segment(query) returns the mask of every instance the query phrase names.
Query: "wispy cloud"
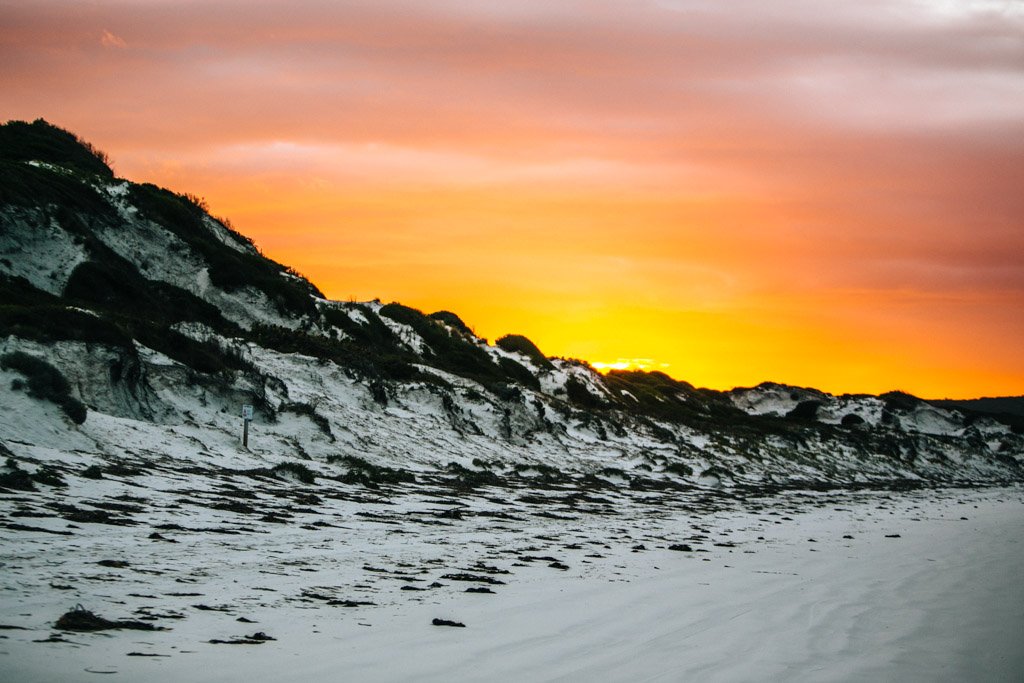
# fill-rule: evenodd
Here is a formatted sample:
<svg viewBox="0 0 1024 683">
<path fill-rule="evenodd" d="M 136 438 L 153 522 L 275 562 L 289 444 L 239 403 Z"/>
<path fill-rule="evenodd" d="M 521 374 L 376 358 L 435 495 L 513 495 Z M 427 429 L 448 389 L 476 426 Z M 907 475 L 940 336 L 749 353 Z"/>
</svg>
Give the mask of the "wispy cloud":
<svg viewBox="0 0 1024 683">
<path fill-rule="evenodd" d="M 111 48 L 124 49 L 128 47 L 127 41 L 107 30 L 103 30 L 100 38 L 100 42 L 104 47 Z"/>
</svg>

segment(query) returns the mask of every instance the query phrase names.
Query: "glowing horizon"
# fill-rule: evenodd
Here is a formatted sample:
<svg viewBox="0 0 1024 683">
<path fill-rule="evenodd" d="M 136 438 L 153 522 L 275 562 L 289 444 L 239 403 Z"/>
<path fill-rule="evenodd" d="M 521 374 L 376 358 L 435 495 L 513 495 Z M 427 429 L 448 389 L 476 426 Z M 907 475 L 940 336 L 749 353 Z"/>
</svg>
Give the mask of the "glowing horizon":
<svg viewBox="0 0 1024 683">
<path fill-rule="evenodd" d="M 107 151 L 119 176 L 201 196 L 273 258 L 302 272 L 333 299 L 393 300 L 428 311 L 452 310 L 489 340 L 511 332 L 528 336 L 546 353 L 608 366 L 649 358 L 652 368 L 699 386 L 723 389 L 772 381 L 842 393 L 879 393 L 896 389 L 931 398 L 1024 395 L 1024 194 L 1024 13 L 1016 2 L 887 0 L 872 3 L 679 0 L 516 3 L 394 0 L 322 2 L 119 0 L 13 0 L 0 7 L 0 119 L 47 119 Z"/>
</svg>

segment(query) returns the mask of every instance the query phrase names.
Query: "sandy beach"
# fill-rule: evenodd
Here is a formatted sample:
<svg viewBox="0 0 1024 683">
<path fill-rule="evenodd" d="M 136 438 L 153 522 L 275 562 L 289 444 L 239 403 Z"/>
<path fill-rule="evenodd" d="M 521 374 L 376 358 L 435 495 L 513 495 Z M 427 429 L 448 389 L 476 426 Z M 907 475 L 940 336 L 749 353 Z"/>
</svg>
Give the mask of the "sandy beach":
<svg viewBox="0 0 1024 683">
<path fill-rule="evenodd" d="M 1024 658 L 1019 628 L 1024 622 L 1024 594 L 1016 570 L 1024 559 L 1020 539 L 1024 524 L 1024 496 L 1018 488 L 874 493 L 789 494 L 755 512 L 728 509 L 699 520 L 677 514 L 653 522 L 650 539 L 687 534 L 705 543 L 687 552 L 636 540 L 644 520 L 619 518 L 583 524 L 553 523 L 540 535 L 530 528 L 506 533 L 511 547 L 538 536 L 558 543 L 571 568 L 557 572 L 545 562 L 509 562 L 493 594 L 465 593 L 461 584 L 444 593 L 391 592 L 358 583 L 375 604 L 347 610 L 300 603 L 256 605 L 229 586 L 270 585 L 272 570 L 257 579 L 249 562 L 218 566 L 216 580 L 193 588 L 210 596 L 186 602 L 221 600 L 235 608 L 193 613 L 161 632 L 112 631 L 66 635 L 69 642 L 40 643 L 48 624 L 70 600 L 58 592 L 16 596 L 18 585 L 7 582 L 1 622 L 35 630 L 5 630 L 0 645 L 0 670 L 8 681 L 79 681 L 102 675 L 112 680 L 201 681 L 277 680 L 444 681 L 501 680 L 562 681 L 1018 681 Z M 378 545 L 379 560 L 428 556 L 442 546 L 455 557 L 469 558 L 483 536 L 469 525 L 440 539 L 397 533 Z M 137 600 L 177 594 L 157 575 L 121 589 Z M 277 639 L 255 646 L 209 644 L 210 636 L 243 632 L 263 631 Z M 92 606 L 107 598 L 106 615 L 132 599 L 115 599 L 116 585 L 87 596 Z M 600 552 L 567 553 L 585 535 Z M 59 567 L 63 550 L 53 545 L 46 563 Z M 435 617 L 465 624 L 465 628 L 433 626 Z M 202 564 L 202 555 L 180 555 L 185 564 Z M 234 623 L 242 612 L 256 624 Z M 284 550 L 268 546 L 263 560 Z M 5 557 L 7 566 L 19 563 L 16 553 Z M 331 570 L 342 579 L 345 563 Z"/>
<path fill-rule="evenodd" d="M 738 550 L 705 562 L 679 562 L 667 552 L 626 570 L 646 573 L 624 582 L 593 580 L 532 583 L 506 591 L 500 603 L 461 606 L 459 613 L 475 628 L 416 637 L 428 609 L 398 622 L 398 633 L 370 630 L 356 635 L 328 668 L 309 667 L 308 675 L 348 666 L 358 680 L 449 680 L 766 681 L 1015 681 L 1024 669 L 1024 592 L 1017 570 L 1024 556 L 1020 542 L 1024 513 L 1018 494 L 1002 503 L 985 498 L 975 507 L 938 505 L 900 514 L 854 518 L 852 513 L 811 513 L 749 554 Z"/>
</svg>

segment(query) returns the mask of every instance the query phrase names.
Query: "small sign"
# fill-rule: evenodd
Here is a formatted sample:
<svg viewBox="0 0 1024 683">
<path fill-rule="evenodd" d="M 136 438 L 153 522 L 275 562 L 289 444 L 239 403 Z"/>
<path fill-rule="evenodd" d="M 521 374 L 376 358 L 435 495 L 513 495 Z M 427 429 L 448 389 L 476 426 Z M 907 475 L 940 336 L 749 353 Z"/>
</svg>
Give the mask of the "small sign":
<svg viewBox="0 0 1024 683">
<path fill-rule="evenodd" d="M 244 420 L 249 421 L 253 420 L 254 410 L 253 405 L 245 404 L 242 408 L 242 415 Z"/>
</svg>

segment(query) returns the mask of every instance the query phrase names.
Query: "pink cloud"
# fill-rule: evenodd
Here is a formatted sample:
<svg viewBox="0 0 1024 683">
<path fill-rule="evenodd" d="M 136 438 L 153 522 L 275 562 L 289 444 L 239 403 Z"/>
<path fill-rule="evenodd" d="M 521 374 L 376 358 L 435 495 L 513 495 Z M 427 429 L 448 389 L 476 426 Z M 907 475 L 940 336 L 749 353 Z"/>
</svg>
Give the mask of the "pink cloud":
<svg viewBox="0 0 1024 683">
<path fill-rule="evenodd" d="M 124 49 L 128 47 L 126 41 L 120 37 L 106 30 L 104 30 L 101 35 L 100 42 L 104 47 L 111 48 Z"/>
</svg>

